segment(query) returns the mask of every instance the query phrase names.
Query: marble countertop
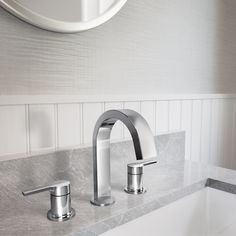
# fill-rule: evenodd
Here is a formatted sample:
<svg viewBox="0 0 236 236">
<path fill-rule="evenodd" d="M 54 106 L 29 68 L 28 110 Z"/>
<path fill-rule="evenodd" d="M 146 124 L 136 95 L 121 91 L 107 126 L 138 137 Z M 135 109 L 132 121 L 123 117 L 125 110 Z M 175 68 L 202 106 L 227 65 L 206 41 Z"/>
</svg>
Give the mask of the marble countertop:
<svg viewBox="0 0 236 236">
<path fill-rule="evenodd" d="M 164 161 L 160 158 L 159 164 L 147 167 L 144 171 L 144 181 L 147 193 L 140 195 L 131 195 L 127 194 L 123 191 L 126 181 L 126 164 L 134 159 L 129 153 L 133 151 L 129 143 L 122 146 L 116 144 L 112 145 L 112 193 L 116 200 L 114 205 L 106 207 L 97 207 L 90 204 L 90 199 L 92 195 L 92 166 L 91 149 L 82 149 L 71 151 L 65 151 L 47 155 L 3 162 L 0 163 L 0 184 L 1 188 L 0 195 L 0 235 L 11 235 L 26 236 L 31 235 L 38 236 L 45 235 L 88 236 L 98 235 L 112 228 L 125 223 L 198 190 L 205 187 L 208 182 L 209 185 L 209 178 L 223 182 L 229 183 L 228 188 L 229 189 L 236 184 L 236 171 L 184 161 L 183 158 L 175 158 Z M 49 183 L 61 179 L 65 179 L 71 181 L 72 198 L 72 206 L 76 211 L 76 216 L 72 219 L 68 221 L 58 223 L 47 220 L 46 214 L 50 207 L 49 196 L 48 192 L 38 194 L 26 197 L 22 196 L 21 191 L 32 187 Z M 179 146 L 172 150 L 173 155 L 179 151 Z M 218 185 L 217 181 L 212 184 Z"/>
</svg>

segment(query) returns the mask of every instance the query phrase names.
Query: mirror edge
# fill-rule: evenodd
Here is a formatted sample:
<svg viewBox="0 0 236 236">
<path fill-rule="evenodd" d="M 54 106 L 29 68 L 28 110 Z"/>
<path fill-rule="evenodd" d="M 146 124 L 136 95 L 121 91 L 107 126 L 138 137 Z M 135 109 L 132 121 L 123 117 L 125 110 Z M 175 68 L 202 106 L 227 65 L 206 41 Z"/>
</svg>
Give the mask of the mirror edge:
<svg viewBox="0 0 236 236">
<path fill-rule="evenodd" d="M 81 22 L 77 23 L 73 22 L 65 22 L 51 19 L 38 14 L 33 12 L 14 0 L 0 0 L 0 6 L 15 16 L 28 23 L 32 25 L 42 29 L 59 33 L 75 33 L 87 30 L 93 28 L 94 28 L 104 23 L 109 20 L 116 14 L 117 14 L 127 1 L 128 0 L 121 0 L 116 4 L 108 11 L 104 14 L 97 18 L 89 21 L 87 22 Z"/>
</svg>

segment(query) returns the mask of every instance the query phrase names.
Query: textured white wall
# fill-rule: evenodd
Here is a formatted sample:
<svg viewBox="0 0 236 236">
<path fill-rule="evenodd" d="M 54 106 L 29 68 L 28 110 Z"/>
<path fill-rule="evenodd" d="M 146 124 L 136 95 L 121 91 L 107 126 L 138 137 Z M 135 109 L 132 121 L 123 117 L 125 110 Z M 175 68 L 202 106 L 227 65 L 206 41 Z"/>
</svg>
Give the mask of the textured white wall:
<svg viewBox="0 0 236 236">
<path fill-rule="evenodd" d="M 174 0 L 170 1 L 164 0 L 128 0 L 124 8 L 110 21 L 99 27 L 86 32 L 68 35 L 49 32 L 36 28 L 17 19 L 0 8 L 0 94 L 99 94 L 162 93 L 227 93 L 236 91 L 235 75 L 236 71 L 236 0 Z"/>
</svg>

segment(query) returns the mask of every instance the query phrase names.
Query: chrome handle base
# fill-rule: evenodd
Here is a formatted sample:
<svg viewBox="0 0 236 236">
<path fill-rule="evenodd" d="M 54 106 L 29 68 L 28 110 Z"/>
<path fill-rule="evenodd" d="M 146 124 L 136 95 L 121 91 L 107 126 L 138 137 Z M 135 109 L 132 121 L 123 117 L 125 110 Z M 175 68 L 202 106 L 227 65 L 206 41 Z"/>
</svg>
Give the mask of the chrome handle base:
<svg viewBox="0 0 236 236">
<path fill-rule="evenodd" d="M 75 216 L 75 211 L 72 207 L 71 209 L 68 213 L 61 215 L 55 215 L 52 210 L 49 210 L 47 214 L 47 218 L 52 221 L 59 222 L 66 221 L 70 219 Z"/>
<path fill-rule="evenodd" d="M 41 186 L 25 191 L 22 192 L 23 195 L 26 196 L 46 191 L 50 191 L 50 195 L 51 207 L 47 214 L 47 218 L 52 221 L 58 221 L 56 222 L 64 221 L 68 220 L 74 216 L 75 216 L 75 211 L 71 206 L 70 181 L 57 181 L 49 185 L 43 186 Z"/>
<path fill-rule="evenodd" d="M 143 173 L 139 174 L 132 174 L 128 173 L 127 176 L 127 185 L 125 189 L 124 190 L 125 192 L 129 194 L 133 194 L 137 195 L 139 194 L 143 194 L 147 191 L 146 190 L 143 186 Z"/>
<path fill-rule="evenodd" d="M 92 198 L 90 202 L 92 205 L 99 206 L 107 206 L 111 205 L 115 203 L 115 199 L 111 196 L 106 196 L 108 197 L 100 197 L 97 199 Z"/>
<path fill-rule="evenodd" d="M 156 158 L 150 158 L 150 159 L 138 161 L 134 163 L 131 163 L 127 165 L 127 187 L 123 190 L 127 193 L 130 194 L 143 194 L 147 191 L 146 190 L 143 186 L 143 167 L 149 165 L 157 163 L 157 162 Z"/>
<path fill-rule="evenodd" d="M 127 187 L 123 189 L 125 190 L 124 191 L 129 194 L 137 195 L 146 193 L 147 190 L 143 187 L 140 189 L 128 189 L 128 187 Z"/>
</svg>

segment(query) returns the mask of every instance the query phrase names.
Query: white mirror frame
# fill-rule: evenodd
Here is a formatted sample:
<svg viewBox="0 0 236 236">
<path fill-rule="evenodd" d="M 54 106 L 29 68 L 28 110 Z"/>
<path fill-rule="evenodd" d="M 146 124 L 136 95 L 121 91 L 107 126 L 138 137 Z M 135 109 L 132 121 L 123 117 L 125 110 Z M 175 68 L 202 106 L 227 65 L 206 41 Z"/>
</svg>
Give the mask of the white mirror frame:
<svg viewBox="0 0 236 236">
<path fill-rule="evenodd" d="M 123 6 L 126 2 L 128 0 L 121 0 L 110 9 L 102 15 L 95 19 L 91 20 L 87 22 L 65 22 L 52 19 L 43 16 L 33 12 L 14 0 L 0 0 L 0 6 L 1 6 L 9 12 L 21 19 L 37 27 L 51 31 L 63 33 L 73 33 L 82 31 L 90 29 L 100 25 L 112 18 Z"/>
</svg>

